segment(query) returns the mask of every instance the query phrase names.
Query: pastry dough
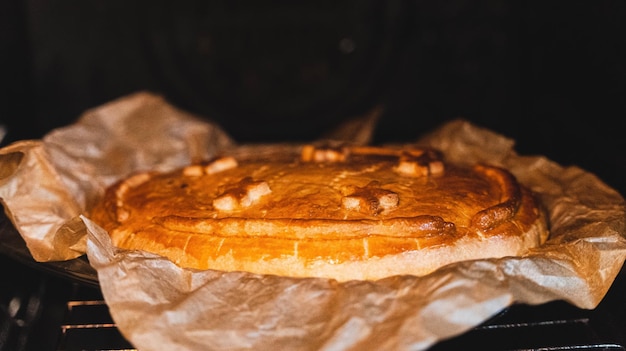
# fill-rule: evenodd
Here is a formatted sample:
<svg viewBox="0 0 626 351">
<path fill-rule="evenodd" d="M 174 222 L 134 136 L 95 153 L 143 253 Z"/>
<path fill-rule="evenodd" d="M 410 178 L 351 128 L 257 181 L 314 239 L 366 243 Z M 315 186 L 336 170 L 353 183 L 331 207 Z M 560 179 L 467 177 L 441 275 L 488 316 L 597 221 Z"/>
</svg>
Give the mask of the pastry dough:
<svg viewBox="0 0 626 351">
<path fill-rule="evenodd" d="M 546 217 L 539 202 L 531 191 L 522 185 L 505 169 L 487 165 L 458 165 L 446 163 L 438 150 L 417 147 L 327 146 L 306 145 L 298 148 L 299 154 L 269 154 L 257 157 L 223 156 L 167 173 L 149 172 L 135 174 L 112 185 L 91 213 L 91 219 L 107 230 L 116 246 L 127 249 L 148 251 L 161 255 L 186 268 L 249 272 L 297 277 L 325 277 L 343 281 L 355 279 L 372 280 L 400 274 L 423 275 L 449 263 L 474 259 L 521 255 L 544 242 L 548 236 Z"/>
</svg>

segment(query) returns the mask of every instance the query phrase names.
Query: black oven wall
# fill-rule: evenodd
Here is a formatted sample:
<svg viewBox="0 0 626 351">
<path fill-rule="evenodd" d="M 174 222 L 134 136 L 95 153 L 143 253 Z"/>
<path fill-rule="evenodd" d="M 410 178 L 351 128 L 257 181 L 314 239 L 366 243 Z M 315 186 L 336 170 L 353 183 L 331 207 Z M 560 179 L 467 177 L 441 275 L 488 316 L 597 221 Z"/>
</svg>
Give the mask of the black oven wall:
<svg viewBox="0 0 626 351">
<path fill-rule="evenodd" d="M 161 94 L 179 106 L 217 121 L 240 141 L 314 138 L 335 125 L 346 116 L 362 114 L 379 100 L 390 76 L 399 42 L 404 34 L 407 14 L 399 1 L 316 1 L 300 2 L 280 1 L 260 2 L 251 0 L 238 2 L 222 1 L 171 2 L 167 1 L 50 1 L 32 0 L 16 8 L 24 18 L 16 27 L 27 44 L 16 53 L 29 61 L 30 99 L 36 103 L 30 117 L 34 120 L 37 134 L 71 122 L 84 110 L 122 95 L 146 89 Z M 25 62 L 21 57 L 14 62 Z"/>
<path fill-rule="evenodd" d="M 313 140 L 345 118 L 365 113 L 380 103 L 385 108 L 374 141 L 409 141 L 445 121 L 461 117 L 516 139 L 519 153 L 545 155 L 563 164 L 577 164 L 594 172 L 624 192 L 626 94 L 626 4 L 622 1 L 416 1 L 251 1 L 82 1 L 4 0 L 0 9 L 0 120 L 10 131 L 3 142 L 41 136 L 51 129 L 73 122 L 84 110 L 138 90 L 158 92 L 178 106 L 218 122 L 238 141 Z"/>
</svg>

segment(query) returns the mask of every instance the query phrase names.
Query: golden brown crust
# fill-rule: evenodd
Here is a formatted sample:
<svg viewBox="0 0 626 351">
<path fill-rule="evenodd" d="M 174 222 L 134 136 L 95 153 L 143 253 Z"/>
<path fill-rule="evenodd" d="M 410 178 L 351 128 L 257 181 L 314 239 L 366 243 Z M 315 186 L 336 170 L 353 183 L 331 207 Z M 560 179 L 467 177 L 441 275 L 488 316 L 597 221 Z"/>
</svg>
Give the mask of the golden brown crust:
<svg viewBox="0 0 626 351">
<path fill-rule="evenodd" d="M 339 279 L 377 279 L 396 274 L 425 274 L 445 264 L 461 260 L 522 254 L 527 249 L 541 244 L 547 237 L 547 225 L 539 204 L 530 191 L 517 183 L 516 178 L 504 169 L 485 165 L 466 167 L 446 164 L 437 150 L 413 148 L 351 147 L 320 148 L 304 146 L 300 158 L 289 161 L 239 160 L 232 157 L 223 157 L 165 174 L 141 173 L 121 181 L 110 188 L 91 214 L 92 219 L 109 232 L 115 245 L 128 249 L 140 249 L 164 255 L 181 266 L 198 269 L 243 270 L 258 273 L 297 276 L 318 276 Z"/>
</svg>

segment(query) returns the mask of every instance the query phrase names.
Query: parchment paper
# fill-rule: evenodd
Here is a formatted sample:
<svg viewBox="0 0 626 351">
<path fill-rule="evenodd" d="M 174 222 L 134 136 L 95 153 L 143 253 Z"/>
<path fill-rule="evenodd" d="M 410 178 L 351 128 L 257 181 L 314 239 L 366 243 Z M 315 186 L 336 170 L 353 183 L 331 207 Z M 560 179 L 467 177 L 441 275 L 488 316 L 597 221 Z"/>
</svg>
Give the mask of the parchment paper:
<svg viewBox="0 0 626 351">
<path fill-rule="evenodd" d="M 623 197 L 591 174 L 577 167 L 563 167 L 541 156 L 520 156 L 514 150 L 514 141 L 463 120 L 450 122 L 415 141 L 441 149 L 449 160 L 457 162 L 485 161 L 508 168 L 525 184 L 538 193 L 549 214 L 551 237 L 547 243 L 522 257 L 469 261 L 447 266 L 425 277 L 397 276 L 374 282 L 356 281 L 341 283 L 325 279 L 297 279 L 239 272 L 197 271 L 182 269 L 162 258 L 145 252 L 122 250 L 113 247 L 106 233 L 84 215 L 106 186 L 135 170 L 146 169 L 168 170 L 228 150 L 255 146 L 237 145 L 216 125 L 178 110 L 159 97 L 146 93 L 137 93 L 86 112 L 75 124 L 52 132 L 41 140 L 21 141 L 0 150 L 0 196 L 9 217 L 24 238 L 34 258 L 39 261 L 70 259 L 86 253 L 91 264 L 96 268 L 102 291 L 113 318 L 124 336 L 140 350 L 184 349 L 189 350 L 423 350 L 440 340 L 463 333 L 514 303 L 538 304 L 558 299 L 565 300 L 581 308 L 593 309 L 604 296 L 626 259 L 625 209 Z M 376 114 L 365 117 L 363 126 L 352 120 L 351 129 L 361 143 L 368 140 L 366 129 L 355 132 L 352 128 L 370 128 Z"/>
</svg>

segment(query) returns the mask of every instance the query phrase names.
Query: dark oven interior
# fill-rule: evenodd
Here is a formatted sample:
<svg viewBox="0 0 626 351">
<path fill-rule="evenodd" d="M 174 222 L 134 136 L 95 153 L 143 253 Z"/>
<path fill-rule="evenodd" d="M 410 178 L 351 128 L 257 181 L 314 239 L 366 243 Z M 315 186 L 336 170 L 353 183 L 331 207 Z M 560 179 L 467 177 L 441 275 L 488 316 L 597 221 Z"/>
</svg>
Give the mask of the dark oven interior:
<svg viewBox="0 0 626 351">
<path fill-rule="evenodd" d="M 312 141 L 348 118 L 364 114 L 376 106 L 384 107 L 372 142 L 376 143 L 410 141 L 444 122 L 461 117 L 515 139 L 519 154 L 541 154 L 563 165 L 577 165 L 594 173 L 622 194 L 626 193 L 625 121 L 626 117 L 626 3 L 622 1 L 402 1 L 182 1 L 79 1 L 5 0 L 0 5 L 0 123 L 6 132 L 2 145 L 21 139 L 38 138 L 54 128 L 73 122 L 83 111 L 138 90 L 157 92 L 179 107 L 218 122 L 237 142 Z M 0 288 L 0 350 L 89 350 L 133 348 L 116 330 L 97 286 L 50 272 L 36 263 L 2 254 Z M 540 306 L 514 306 L 468 333 L 434 346 L 435 351 L 474 348 L 496 350 L 626 350 L 626 273 L 624 269 L 603 302 L 595 311 L 580 310 L 560 301 Z M 11 224 L 3 216 L 0 228 L 3 240 L 13 240 Z"/>
</svg>

